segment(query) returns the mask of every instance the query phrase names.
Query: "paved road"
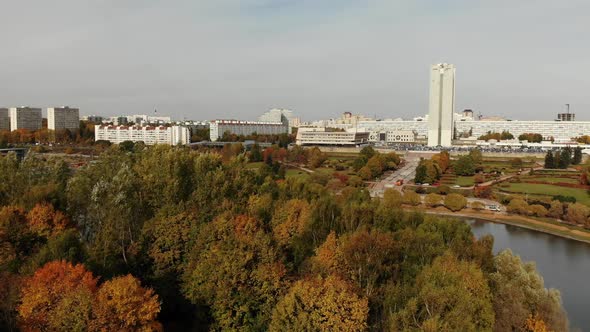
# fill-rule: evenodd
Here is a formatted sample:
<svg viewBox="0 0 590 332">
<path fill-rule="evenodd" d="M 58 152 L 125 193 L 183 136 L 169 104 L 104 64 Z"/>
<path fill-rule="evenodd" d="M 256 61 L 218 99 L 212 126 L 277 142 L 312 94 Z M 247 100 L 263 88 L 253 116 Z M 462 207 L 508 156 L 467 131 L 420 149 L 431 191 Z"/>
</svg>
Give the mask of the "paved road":
<svg viewBox="0 0 590 332">
<path fill-rule="evenodd" d="M 423 153 L 408 152 L 403 158 L 404 162 L 401 167 L 394 171 L 395 172 L 385 174 L 383 178 L 378 182 L 372 185 L 369 189 L 372 197 L 382 197 L 384 190 L 391 187 L 401 191 L 404 186 L 395 186 L 395 183 L 400 180 L 403 180 L 404 184 L 406 184 L 414 179 L 415 175 L 415 170 L 421 158 L 429 158 L 436 153 Z"/>
</svg>

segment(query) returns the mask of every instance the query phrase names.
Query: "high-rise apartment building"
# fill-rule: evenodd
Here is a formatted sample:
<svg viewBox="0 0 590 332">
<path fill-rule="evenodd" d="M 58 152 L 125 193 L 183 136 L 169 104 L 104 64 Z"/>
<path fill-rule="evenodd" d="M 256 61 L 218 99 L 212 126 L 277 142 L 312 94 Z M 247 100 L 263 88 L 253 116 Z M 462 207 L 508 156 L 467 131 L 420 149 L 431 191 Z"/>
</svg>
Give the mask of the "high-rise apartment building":
<svg viewBox="0 0 590 332">
<path fill-rule="evenodd" d="M 0 131 L 4 130 L 9 131 L 10 129 L 10 123 L 9 110 L 6 108 L 0 108 Z"/>
<path fill-rule="evenodd" d="M 428 128 L 428 146 L 437 146 L 450 147 L 452 143 L 453 138 L 455 90 L 455 67 L 451 64 L 442 63 L 431 66 L 429 109 Z"/>
<path fill-rule="evenodd" d="M 62 107 L 47 108 L 47 119 L 48 129 L 53 130 L 60 130 L 67 129 L 71 131 L 75 131 L 79 129 L 80 125 L 79 108 L 71 108 L 67 106 Z"/>
<path fill-rule="evenodd" d="M 21 129 L 34 130 L 41 129 L 42 125 L 42 113 L 41 108 L 36 108 L 26 107 L 14 107 L 9 109 L 10 123 L 11 130 L 13 131 Z"/>
<path fill-rule="evenodd" d="M 258 122 L 284 122 L 288 123 L 288 133 L 292 133 L 292 127 L 298 126 L 299 122 L 293 115 L 292 110 L 275 108 L 268 111 L 260 116 Z"/>
</svg>

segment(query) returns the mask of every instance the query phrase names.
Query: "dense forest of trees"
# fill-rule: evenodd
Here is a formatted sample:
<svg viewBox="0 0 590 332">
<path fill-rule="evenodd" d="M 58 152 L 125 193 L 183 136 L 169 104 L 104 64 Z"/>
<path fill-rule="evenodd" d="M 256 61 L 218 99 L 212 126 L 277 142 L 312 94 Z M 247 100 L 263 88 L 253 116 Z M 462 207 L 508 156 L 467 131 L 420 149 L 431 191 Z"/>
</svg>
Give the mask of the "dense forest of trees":
<svg viewBox="0 0 590 332">
<path fill-rule="evenodd" d="M 534 266 L 507 251 L 493 255 L 491 236 L 475 239 L 469 226 L 461 221 L 402 210 L 399 195 L 386 195 L 382 200 L 372 199 L 364 188 L 348 186 L 336 193 L 314 178 L 286 178 L 281 170 L 264 162 L 260 168 L 248 167 L 248 153 L 237 149 L 234 156 L 225 159 L 221 153 L 206 153 L 178 147 L 137 145 L 130 150 L 112 146 L 95 161 L 73 173 L 63 162 L 30 157 L 20 162 L 10 155 L 0 160 L 0 329 L 91 331 L 137 330 L 201 330 L 290 331 L 315 330 L 352 331 L 531 331 L 540 326 L 557 332 L 569 329 L 558 291 L 546 289 Z M 436 164 L 449 165 L 444 155 Z"/>
</svg>

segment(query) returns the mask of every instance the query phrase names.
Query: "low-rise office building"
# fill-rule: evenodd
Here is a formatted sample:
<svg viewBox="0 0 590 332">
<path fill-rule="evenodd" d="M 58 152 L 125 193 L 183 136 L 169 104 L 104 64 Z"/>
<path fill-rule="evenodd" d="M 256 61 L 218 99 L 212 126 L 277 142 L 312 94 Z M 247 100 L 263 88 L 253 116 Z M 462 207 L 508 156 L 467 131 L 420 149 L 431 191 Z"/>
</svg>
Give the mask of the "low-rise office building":
<svg viewBox="0 0 590 332">
<path fill-rule="evenodd" d="M 0 131 L 5 130 L 5 131 L 9 131 L 10 129 L 10 121 L 9 112 L 8 108 L 0 108 Z"/>
<path fill-rule="evenodd" d="M 10 123 L 10 127 L 12 131 L 21 129 L 32 130 L 37 130 L 41 129 L 42 125 L 42 113 L 41 108 L 36 108 L 26 107 L 14 107 L 9 109 Z"/>
<path fill-rule="evenodd" d="M 369 142 L 369 132 L 347 131 L 326 131 L 325 128 L 299 128 L 296 139 L 296 144 L 304 146 L 305 145 L 321 145 L 344 146 L 360 146 Z"/>
<path fill-rule="evenodd" d="M 47 109 L 47 121 L 48 129 L 53 130 L 66 130 L 75 131 L 79 130 L 80 125 L 79 108 L 71 108 L 67 106 L 62 107 L 53 107 Z"/>
<path fill-rule="evenodd" d="M 215 120 L 210 122 L 210 137 L 211 141 L 216 141 L 226 133 L 247 136 L 256 133 L 260 135 L 273 135 L 288 134 L 290 131 L 288 121 L 280 122 L 262 122 L 250 121 L 228 120 Z"/>
<path fill-rule="evenodd" d="M 188 128 L 180 126 L 171 126 L 167 127 L 163 126 L 125 126 L 103 125 L 95 125 L 95 141 L 104 140 L 117 144 L 127 141 L 138 142 L 143 142 L 147 145 L 160 144 L 166 144 L 173 145 L 182 144 L 184 145 L 190 143 L 190 133 Z"/>
</svg>

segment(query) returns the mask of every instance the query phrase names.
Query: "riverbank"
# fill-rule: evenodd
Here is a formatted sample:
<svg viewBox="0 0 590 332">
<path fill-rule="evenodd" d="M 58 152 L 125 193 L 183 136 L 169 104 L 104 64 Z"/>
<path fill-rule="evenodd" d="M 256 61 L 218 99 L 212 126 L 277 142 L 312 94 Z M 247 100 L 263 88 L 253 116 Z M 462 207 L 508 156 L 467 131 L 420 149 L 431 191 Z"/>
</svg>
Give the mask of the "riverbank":
<svg viewBox="0 0 590 332">
<path fill-rule="evenodd" d="M 517 215 L 511 215 L 486 211 L 472 211 L 466 210 L 459 212 L 452 212 L 444 208 L 441 207 L 437 208 L 424 208 L 423 210 L 426 214 L 439 215 L 461 218 L 468 218 L 482 220 L 497 223 L 506 224 L 528 229 L 545 233 L 573 240 L 590 244 L 590 232 L 571 226 L 540 221 L 535 219 Z"/>
</svg>

